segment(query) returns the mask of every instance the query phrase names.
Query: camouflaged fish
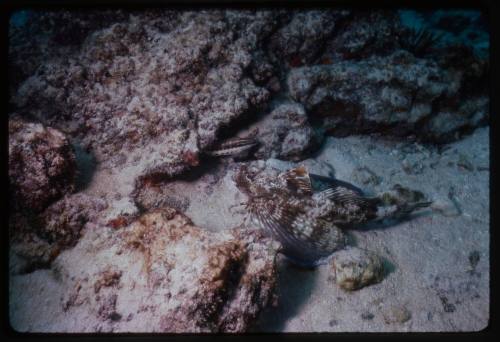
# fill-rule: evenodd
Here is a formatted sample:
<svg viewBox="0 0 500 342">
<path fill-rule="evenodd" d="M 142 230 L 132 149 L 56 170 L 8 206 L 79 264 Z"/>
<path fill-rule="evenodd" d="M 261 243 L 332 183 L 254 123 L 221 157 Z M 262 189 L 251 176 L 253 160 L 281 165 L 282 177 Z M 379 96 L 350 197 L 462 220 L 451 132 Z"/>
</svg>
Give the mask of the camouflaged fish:
<svg viewBox="0 0 500 342">
<path fill-rule="evenodd" d="M 428 206 L 431 202 L 422 202 L 408 203 L 396 193 L 385 193 L 383 198 L 376 197 L 370 198 L 364 197 L 360 190 L 346 182 L 332 180 L 333 184 L 323 191 L 314 192 L 311 182 L 311 177 L 322 177 L 309 174 L 305 167 L 299 167 L 281 173 L 274 171 L 268 174 L 243 166 L 234 178 L 238 188 L 248 195 L 249 199 L 245 204 L 253 222 L 268 232 L 281 243 L 283 254 L 296 264 L 303 267 L 313 267 L 325 262 L 332 253 L 344 247 L 346 243 L 343 229 L 354 227 L 372 220 L 378 220 L 390 217 L 402 217 L 419 208 Z"/>
<path fill-rule="evenodd" d="M 223 141 L 216 145 L 206 152 L 207 155 L 215 157 L 224 157 L 229 156 L 242 158 L 247 156 L 258 144 L 258 142 L 256 139 L 249 137 L 245 138 L 235 137 Z"/>
</svg>

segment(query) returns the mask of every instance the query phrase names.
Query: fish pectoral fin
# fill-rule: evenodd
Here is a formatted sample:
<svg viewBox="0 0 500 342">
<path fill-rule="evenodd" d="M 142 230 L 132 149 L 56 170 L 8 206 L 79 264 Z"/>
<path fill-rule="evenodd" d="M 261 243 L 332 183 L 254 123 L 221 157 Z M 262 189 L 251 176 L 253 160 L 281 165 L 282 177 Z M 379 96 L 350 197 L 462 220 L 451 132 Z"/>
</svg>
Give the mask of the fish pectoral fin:
<svg viewBox="0 0 500 342">
<path fill-rule="evenodd" d="M 273 212 L 263 210 L 256 213 L 258 219 L 260 223 L 264 228 L 272 233 L 272 235 L 282 243 L 284 248 L 287 249 L 292 246 L 296 246 L 301 244 L 300 232 L 294 230 L 294 224 L 297 218 L 300 213 L 300 209 L 287 205 L 282 205 Z"/>
</svg>

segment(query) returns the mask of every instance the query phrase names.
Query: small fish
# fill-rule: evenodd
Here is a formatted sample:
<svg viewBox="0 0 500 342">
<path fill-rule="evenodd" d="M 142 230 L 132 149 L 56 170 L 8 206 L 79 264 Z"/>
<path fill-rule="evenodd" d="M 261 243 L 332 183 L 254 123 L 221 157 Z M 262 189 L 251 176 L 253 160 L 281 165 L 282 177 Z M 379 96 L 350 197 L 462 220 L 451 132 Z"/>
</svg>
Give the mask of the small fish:
<svg viewBox="0 0 500 342">
<path fill-rule="evenodd" d="M 248 154 L 252 149 L 258 145 L 258 141 L 253 138 L 244 138 L 235 137 L 226 140 L 216 145 L 211 149 L 206 152 L 207 155 L 215 157 L 222 157 L 229 156 L 238 157 L 242 157 Z"/>
<path fill-rule="evenodd" d="M 408 203 L 398 199 L 394 194 L 386 195 L 394 197 L 388 207 L 380 197 L 366 198 L 354 185 L 329 178 L 331 185 L 324 190 L 316 192 L 312 189 L 311 176 L 303 166 L 283 172 L 267 172 L 256 170 L 243 166 L 235 177 L 236 185 L 250 198 L 245 205 L 254 223 L 268 232 L 281 243 L 283 254 L 296 264 L 303 267 L 314 267 L 325 262 L 332 253 L 342 248 L 347 244 L 343 229 L 352 228 L 372 220 L 379 220 L 389 217 L 402 217 L 417 209 L 428 206 L 430 202 Z"/>
</svg>

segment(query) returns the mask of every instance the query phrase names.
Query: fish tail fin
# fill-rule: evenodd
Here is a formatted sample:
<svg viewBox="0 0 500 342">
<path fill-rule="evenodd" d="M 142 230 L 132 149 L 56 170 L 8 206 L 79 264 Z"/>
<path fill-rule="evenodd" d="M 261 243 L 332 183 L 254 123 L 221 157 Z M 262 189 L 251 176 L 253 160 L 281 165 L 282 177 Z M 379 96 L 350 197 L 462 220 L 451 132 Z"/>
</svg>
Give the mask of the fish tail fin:
<svg viewBox="0 0 500 342">
<path fill-rule="evenodd" d="M 402 217 L 410 215 L 414 211 L 428 207 L 432 204 L 432 201 L 424 201 L 426 202 L 421 202 L 411 203 L 405 204 L 399 207 L 396 213 L 398 217 Z"/>
<path fill-rule="evenodd" d="M 383 204 L 379 202 L 377 207 L 376 220 L 381 220 L 393 218 L 396 219 L 403 219 L 408 216 L 415 211 L 421 209 L 428 207 L 433 203 L 430 201 L 420 202 L 408 203 L 397 205 L 392 205 L 388 206 Z"/>
</svg>

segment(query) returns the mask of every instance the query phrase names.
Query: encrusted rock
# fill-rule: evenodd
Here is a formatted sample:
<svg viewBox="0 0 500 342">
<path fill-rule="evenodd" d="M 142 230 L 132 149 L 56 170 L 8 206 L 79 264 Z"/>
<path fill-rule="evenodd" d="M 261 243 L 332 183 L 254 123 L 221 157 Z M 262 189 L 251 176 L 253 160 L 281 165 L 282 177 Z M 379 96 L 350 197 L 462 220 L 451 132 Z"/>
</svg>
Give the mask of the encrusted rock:
<svg viewBox="0 0 500 342">
<path fill-rule="evenodd" d="M 292 16 L 290 21 L 270 38 L 269 48 L 272 54 L 282 63 L 283 61 L 287 62 L 288 66 L 294 68 L 313 61 L 318 56 L 329 37 L 332 35 L 337 26 L 337 22 L 347 15 L 350 11 L 342 10 L 310 10 L 308 11 L 298 11 Z"/>
<path fill-rule="evenodd" d="M 74 151 L 65 135 L 58 130 L 51 127 L 46 127 L 39 123 L 30 123 L 12 115 L 9 119 L 9 173 L 11 208 L 21 209 L 28 209 L 34 212 L 40 212 L 51 203 L 74 190 L 76 168 Z"/>
<path fill-rule="evenodd" d="M 310 124 L 304 108 L 301 104 L 291 102 L 282 104 L 269 113 L 263 121 L 259 122 L 258 127 L 259 132 L 258 137 L 260 144 L 260 148 L 256 151 L 255 156 L 262 159 L 274 158 L 298 161 L 307 158 L 308 154 L 318 148 L 322 139 L 319 133 L 314 130 Z"/>
<path fill-rule="evenodd" d="M 45 210 L 41 216 L 43 224 L 39 233 L 44 238 L 50 243 L 56 243 L 64 247 L 68 247 L 73 246 L 77 242 L 81 235 L 81 230 L 88 221 L 95 221 L 96 213 L 103 210 L 107 207 L 107 203 L 103 200 L 86 195 L 78 193 L 73 195 L 65 197 L 52 205 Z"/>
<path fill-rule="evenodd" d="M 11 243 L 11 254 L 15 254 L 10 266 L 11 270 L 15 273 L 21 273 L 28 272 L 40 267 L 47 267 L 59 254 L 63 250 L 74 246 L 82 236 L 82 231 L 88 221 L 95 221 L 98 212 L 104 210 L 107 205 L 103 200 L 77 193 L 72 195 L 68 195 L 51 205 L 39 215 L 32 215 L 27 218 L 18 213 L 13 215 L 10 221 Z"/>
<path fill-rule="evenodd" d="M 349 59 L 359 59 L 373 55 L 383 55 L 397 47 L 395 37 L 401 29 L 397 11 L 364 11 L 352 13 L 341 21 L 339 31 L 332 39 L 328 41 L 323 55 L 320 60 L 320 64 L 329 64 L 334 61 Z"/>
<path fill-rule="evenodd" d="M 198 164 L 197 155 L 216 141 L 219 130 L 238 118 L 247 116 L 268 102 L 269 90 L 254 84 L 244 71 L 251 65 L 253 52 L 259 48 L 260 41 L 270 34 L 278 22 L 279 11 L 261 11 L 256 14 L 242 11 L 216 11 L 156 11 L 134 13 L 125 20 L 111 20 L 106 27 L 100 27 L 88 34 L 75 54 L 59 55 L 57 44 L 50 40 L 48 50 L 54 53 L 46 55 L 33 75 L 20 84 L 18 91 L 14 94 L 13 101 L 21 113 L 27 113 L 64 127 L 82 140 L 86 147 L 90 147 L 99 162 L 109 166 L 114 163 L 113 158 L 123 152 L 130 157 L 124 163 L 131 163 L 134 156 L 138 158 L 144 175 L 160 174 L 172 176 Z M 81 18 L 79 13 L 40 12 L 34 16 L 55 18 L 59 26 L 48 31 L 63 31 L 74 22 L 67 17 Z M 149 153 L 142 153 L 144 146 L 149 149 Z M 45 20 L 37 18 L 32 25 Z"/>
<path fill-rule="evenodd" d="M 352 247 L 338 251 L 334 255 L 332 264 L 336 282 L 342 289 L 350 291 L 356 290 L 374 283 L 380 282 L 382 280 L 384 270 L 382 260 L 375 253 L 354 247 Z"/>
<path fill-rule="evenodd" d="M 169 207 L 174 208 L 182 212 L 186 211 L 189 206 L 189 199 L 178 195 L 174 196 L 170 193 L 168 183 L 162 182 L 157 183 L 149 181 L 144 182 L 142 179 L 136 179 L 135 186 L 131 196 L 135 204 L 140 210 L 145 211 L 166 206 Z"/>
<path fill-rule="evenodd" d="M 401 51 L 394 37 L 400 30 L 399 16 L 395 11 L 324 10 L 282 10 L 138 11 L 130 14 L 119 11 L 88 12 L 48 11 L 33 12 L 21 28 L 11 23 L 9 58 L 12 68 L 11 102 L 15 111 L 37 117 L 78 137 L 103 167 L 139 165 L 139 174 L 147 177 L 160 175 L 172 177 L 200 164 L 199 156 L 209 149 L 230 126 L 257 118 L 256 113 L 267 110 L 272 95 L 277 95 L 276 104 L 289 97 L 303 104 L 314 126 L 322 126 L 330 133 L 339 134 L 381 132 L 404 137 L 411 133 L 436 141 L 447 141 L 486 123 L 489 116 L 487 90 L 488 62 L 458 47 L 439 48 L 427 59 L 415 57 L 410 51 Z M 295 159 L 304 152 L 297 148 L 311 136 L 309 128 L 293 129 L 283 146 L 291 148 L 278 153 L 287 159 Z M 289 87 L 281 87 L 286 79 Z"/>
<path fill-rule="evenodd" d="M 412 133 L 429 140 L 445 141 L 453 138 L 453 133 L 485 122 L 488 112 L 485 107 L 488 102 L 487 98 L 470 94 L 469 98 L 463 99 L 460 94 L 464 88 L 468 87 L 468 81 L 464 76 L 466 70 L 444 69 L 436 62 L 430 60 L 417 58 L 408 52 L 398 51 L 388 56 L 372 56 L 359 61 L 342 61 L 327 65 L 319 65 L 292 69 L 288 76 L 287 81 L 292 98 L 303 104 L 312 118 L 322 124 L 328 132 L 338 135 L 357 133 L 382 131 L 387 134 L 400 136 Z M 439 125 L 436 120 L 446 120 L 449 124 Z"/>
<path fill-rule="evenodd" d="M 135 327 L 138 331 L 177 332 L 245 332 L 263 308 L 276 300 L 275 290 L 277 273 L 275 266 L 276 246 L 258 230 L 244 230 L 240 227 L 236 229 L 214 233 L 195 226 L 186 216 L 170 207 L 147 212 L 128 226 L 118 231 L 118 235 L 103 243 L 102 253 L 119 247 L 122 251 L 107 269 L 96 269 L 95 274 L 89 274 L 73 269 L 66 269 L 61 273 L 76 284 L 63 300 L 68 316 L 72 314 L 71 307 L 88 305 L 87 309 L 99 320 L 107 321 L 111 324 L 122 317 L 130 317 L 126 325 L 113 330 L 120 331 Z M 88 283 L 83 279 L 98 279 Z"/>
</svg>

